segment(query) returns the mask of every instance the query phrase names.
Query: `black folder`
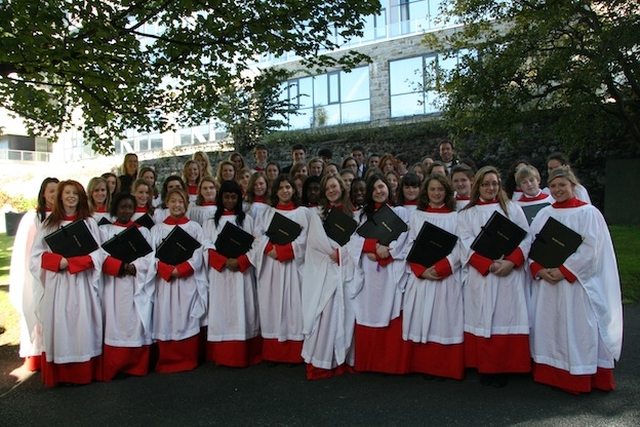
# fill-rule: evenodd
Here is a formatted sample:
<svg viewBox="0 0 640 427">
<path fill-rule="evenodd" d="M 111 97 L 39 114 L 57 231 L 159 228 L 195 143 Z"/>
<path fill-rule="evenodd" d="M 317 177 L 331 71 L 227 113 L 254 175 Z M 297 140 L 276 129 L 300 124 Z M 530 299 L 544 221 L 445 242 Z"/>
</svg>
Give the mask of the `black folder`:
<svg viewBox="0 0 640 427">
<path fill-rule="evenodd" d="M 216 251 L 227 258 L 236 258 L 247 253 L 250 250 L 254 240 L 253 236 L 231 222 L 227 222 L 218 236 L 215 242 Z"/>
<path fill-rule="evenodd" d="M 363 225 L 358 228 L 357 233 L 363 237 L 377 239 L 381 245 L 388 245 L 399 237 L 401 233 L 408 230 L 408 226 L 389 206 L 385 204 L 375 212 L 372 218 L 369 218 Z"/>
<path fill-rule="evenodd" d="M 529 257 L 546 268 L 555 268 L 561 266 L 567 258 L 577 250 L 583 240 L 582 236 L 558 221 L 550 217 L 537 235 L 531 247 Z"/>
<path fill-rule="evenodd" d="M 108 225 L 112 224 L 106 217 L 102 217 L 98 223 L 98 226 Z"/>
<path fill-rule="evenodd" d="M 155 224 L 155 223 L 152 218 L 148 213 L 145 213 L 144 215 L 133 221 L 136 223 L 148 229 L 151 229 Z"/>
<path fill-rule="evenodd" d="M 487 223 L 483 226 L 481 231 L 472 243 L 471 248 L 481 255 L 492 260 L 496 260 L 503 256 L 508 256 L 515 250 L 528 233 L 499 212 L 494 211 Z"/>
<path fill-rule="evenodd" d="M 52 252 L 61 255 L 65 258 L 87 255 L 99 248 L 98 244 L 92 235 L 83 219 L 78 219 L 68 225 L 64 226 L 48 235 L 44 238 Z"/>
<path fill-rule="evenodd" d="M 156 258 L 165 263 L 174 266 L 183 263 L 191 258 L 195 250 L 199 248 L 202 245 L 194 238 L 180 227 L 177 224 L 156 249 Z"/>
<path fill-rule="evenodd" d="M 132 225 L 105 242 L 101 247 L 113 257 L 125 263 L 129 263 L 152 252 L 152 248 L 137 227 Z"/>
<path fill-rule="evenodd" d="M 419 232 L 407 257 L 407 261 L 417 263 L 426 267 L 430 267 L 451 253 L 456 244 L 458 237 L 447 231 L 430 223 L 425 221 Z"/>
<path fill-rule="evenodd" d="M 521 207 L 526 217 L 529 224 L 530 225 L 535 217 L 539 211 L 545 207 L 550 205 L 551 204 L 547 202 L 545 203 L 535 204 L 521 205 Z"/>
<path fill-rule="evenodd" d="M 323 226 L 327 235 L 341 246 L 344 246 L 349 241 L 351 236 L 357 227 L 357 222 L 351 217 L 339 209 L 333 207 L 324 221 Z"/>
<path fill-rule="evenodd" d="M 277 212 L 276 212 L 265 234 L 268 236 L 272 244 L 284 245 L 292 242 L 300 235 L 302 228 L 299 224 L 292 220 Z"/>
</svg>

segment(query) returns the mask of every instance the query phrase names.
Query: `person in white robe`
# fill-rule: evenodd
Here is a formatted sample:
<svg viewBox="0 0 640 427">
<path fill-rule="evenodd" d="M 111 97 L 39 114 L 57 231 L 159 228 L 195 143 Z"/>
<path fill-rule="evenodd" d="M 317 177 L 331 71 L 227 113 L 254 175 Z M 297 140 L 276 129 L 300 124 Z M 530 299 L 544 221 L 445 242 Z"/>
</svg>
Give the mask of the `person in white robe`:
<svg viewBox="0 0 640 427">
<path fill-rule="evenodd" d="M 231 243 L 218 238 L 226 224 L 231 224 L 253 236 L 254 226 L 253 219 L 243 211 L 241 186 L 235 181 L 223 181 L 217 199 L 217 209 L 213 218 L 207 219 L 204 225 L 204 255 L 208 273 L 209 287 L 208 328 L 207 336 L 206 359 L 218 365 L 236 367 L 245 367 L 262 362 L 262 341 L 260 330 L 255 272 L 246 253 L 236 258 L 229 258 L 223 255 L 224 249 L 220 247 Z"/>
<path fill-rule="evenodd" d="M 353 351 L 353 338 L 355 322 L 355 314 L 352 299 L 348 297 L 347 287 L 354 279 L 355 262 L 358 257 L 349 252 L 349 243 L 341 245 L 329 237 L 324 229 L 323 222 L 333 209 L 338 209 L 353 217 L 353 209 L 348 191 L 340 176 L 336 174 L 326 174 L 320 182 L 320 206 L 311 210 L 302 286 L 304 337 L 302 355 L 307 365 L 307 379 L 311 380 L 329 377 L 351 371 L 354 362 Z"/>
<path fill-rule="evenodd" d="M 205 222 L 210 219 L 213 218 L 216 211 L 216 201 L 218 184 L 212 176 L 202 177 L 198 186 L 198 194 L 195 202 L 191 202 L 187 211 L 187 217 L 204 227 Z"/>
<path fill-rule="evenodd" d="M 41 295 L 34 295 L 34 291 L 43 289 L 33 284 L 36 279 L 29 271 L 29 258 L 35 237 L 44 220 L 50 215 L 55 199 L 58 179 L 49 177 L 43 180 L 39 192 L 37 208 L 24 214 L 18 226 L 14 240 L 10 265 L 9 288 L 9 300 L 20 315 L 20 341 L 19 356 L 24 359 L 24 367 L 30 371 L 38 371 L 41 367 L 42 339 L 42 329 L 36 313 L 36 303 Z"/>
<path fill-rule="evenodd" d="M 120 374 L 143 376 L 147 374 L 149 370 L 152 336 L 151 332 L 152 310 L 155 287 L 154 281 L 155 273 L 153 269 L 155 265 L 153 252 L 126 263 L 105 251 L 103 269 L 103 291 L 102 298 L 104 321 L 103 381 L 110 381 Z M 136 227 L 151 246 L 150 232 L 146 228 L 134 223 L 131 219 L 135 208 L 135 199 L 131 194 L 119 193 L 113 203 L 110 214 L 115 220 L 113 224 L 99 226 L 103 243 L 123 232 L 129 227 Z"/>
<path fill-rule="evenodd" d="M 156 259 L 155 295 L 152 319 L 152 337 L 158 344 L 158 360 L 154 371 L 161 373 L 170 373 L 191 370 L 198 366 L 201 348 L 201 328 L 206 325 L 206 317 L 208 294 L 208 284 L 203 265 L 203 250 L 201 245 L 193 253 L 189 259 L 177 265 L 171 265 Z M 152 247 L 157 248 L 160 244 L 176 226 L 180 227 L 198 242 L 204 242 L 202 227 L 194 221 L 190 221 L 185 215 L 189 197 L 183 189 L 168 190 L 165 201 L 170 213 L 163 223 L 154 225 L 151 232 Z"/>
<path fill-rule="evenodd" d="M 263 339 L 262 359 L 274 363 L 304 363 L 301 355 L 303 340 L 302 286 L 305 251 L 308 229 L 308 209 L 299 205 L 300 200 L 296 193 L 295 183 L 286 175 L 280 175 L 274 183 L 274 190 L 270 197 L 271 206 L 264 210 L 255 223 L 256 248 L 250 263 L 256 267 L 261 332 Z M 265 234 L 277 212 L 300 225 L 302 229 L 298 237 L 291 242 L 284 245 L 273 244 Z"/>
<path fill-rule="evenodd" d="M 508 373 L 525 373 L 531 371 L 531 363 L 529 347 L 529 324 L 525 293 L 526 272 L 523 266 L 532 240 L 528 233 L 511 254 L 504 254 L 500 259 L 490 259 L 481 255 L 470 247 L 493 213 L 497 211 L 524 230 L 528 230 L 528 223 L 521 208 L 508 199 L 502 188 L 499 171 L 491 166 L 485 166 L 477 172 L 473 183 L 470 203 L 458 213 L 458 234 L 462 244 L 461 262 L 465 270 L 463 274 L 464 297 L 465 366 L 479 370 L 481 384 L 502 387 L 508 384 Z"/>
<path fill-rule="evenodd" d="M 264 172 L 254 172 L 249 181 L 248 188 L 244 196 L 244 210 L 254 219 L 261 217 L 262 213 L 268 206 L 269 186 L 269 182 Z"/>
<path fill-rule="evenodd" d="M 105 178 L 99 177 L 95 177 L 90 179 L 89 183 L 87 185 L 87 193 L 90 210 L 95 221 L 99 224 L 104 220 L 111 222 L 111 218 L 109 212 L 112 197 L 108 190 L 108 184 Z"/>
<path fill-rule="evenodd" d="M 429 380 L 433 377 L 460 379 L 464 378 L 463 313 L 462 286 L 460 272 L 460 244 L 459 239 L 452 251 L 444 258 L 429 266 L 408 262 L 409 277 L 403 298 L 403 339 L 412 343 L 410 350 L 410 371 L 425 374 Z M 457 236 L 457 215 L 455 208 L 454 192 L 447 178 L 439 174 L 428 175 L 419 197 L 417 209 L 411 214 L 409 223 L 408 252 L 410 252 L 423 226 L 427 222 Z"/>
<path fill-rule="evenodd" d="M 474 179 L 474 172 L 467 164 L 459 164 L 454 166 L 453 167 L 451 173 L 451 181 L 455 191 L 456 211 L 460 211 L 468 204 L 470 200 L 471 186 Z"/>
<path fill-rule="evenodd" d="M 606 222 L 598 209 L 577 198 L 574 191 L 578 182 L 569 168 L 561 167 L 551 172 L 548 184 L 556 203 L 540 211 L 531 225 L 532 234 L 539 233 L 549 218 L 553 218 L 582 236 L 583 240 L 579 247 L 558 268 L 546 268 L 530 259 L 531 273 L 534 279 L 534 292 L 532 340 L 532 355 L 534 362 L 534 381 L 550 385 L 574 394 L 589 392 L 594 388 L 607 391 L 613 390 L 615 386 L 613 375 L 614 363 L 620 358 L 622 342 L 623 322 L 620 284 L 615 253 Z"/>
<path fill-rule="evenodd" d="M 36 313 L 42 325 L 43 348 L 41 377 L 46 386 L 54 386 L 60 383 L 83 384 L 102 379 L 101 359 L 103 338 L 102 311 L 100 298 L 101 288 L 100 274 L 103 260 L 102 250 L 98 248 L 89 254 L 67 258 L 51 251 L 45 240 L 46 236 L 78 219 L 82 219 L 96 243 L 101 244 L 97 223 L 90 216 L 86 192 L 80 183 L 70 180 L 60 182 L 57 189 L 55 202 L 51 213 L 36 234 L 30 257 L 30 271 L 37 280 L 33 285 L 40 288 L 33 293 L 38 296 Z"/>
</svg>

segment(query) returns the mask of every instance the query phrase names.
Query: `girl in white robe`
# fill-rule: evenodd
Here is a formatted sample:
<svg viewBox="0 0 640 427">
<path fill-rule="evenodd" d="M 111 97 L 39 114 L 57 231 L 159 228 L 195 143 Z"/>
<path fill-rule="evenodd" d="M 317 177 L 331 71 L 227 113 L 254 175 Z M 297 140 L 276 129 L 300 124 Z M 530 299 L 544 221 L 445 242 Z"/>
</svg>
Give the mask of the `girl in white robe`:
<svg viewBox="0 0 640 427">
<path fill-rule="evenodd" d="M 36 285 L 40 288 L 33 294 L 39 296 L 37 302 L 37 314 L 42 325 L 43 350 L 42 357 L 42 379 L 46 386 L 54 386 L 59 383 L 85 384 L 102 379 L 102 370 L 101 361 L 103 332 L 100 293 L 100 275 L 103 259 L 102 251 L 98 248 L 87 255 L 66 258 L 51 251 L 44 238 L 64 225 L 68 225 L 79 218 L 83 219 L 96 243 L 101 244 L 97 223 L 91 218 L 86 194 L 80 183 L 71 180 L 60 182 L 57 189 L 55 202 L 51 213 L 36 234 L 30 258 L 30 271 L 37 279 Z"/>
<path fill-rule="evenodd" d="M 10 268 L 9 289 L 10 300 L 16 310 L 20 315 L 20 345 L 19 354 L 24 360 L 24 367 L 30 371 L 38 371 L 41 367 L 42 339 L 42 331 L 40 322 L 36 314 L 36 303 L 41 295 L 34 295 L 34 291 L 43 287 L 34 285 L 35 278 L 29 271 L 29 258 L 35 237 L 43 222 L 50 214 L 53 206 L 58 182 L 58 178 L 46 178 L 42 183 L 39 193 L 37 209 L 28 212 L 23 215 L 16 232 L 13 245 Z"/>
<path fill-rule="evenodd" d="M 200 328 L 206 325 L 206 318 L 208 285 L 203 266 L 203 250 L 200 246 L 193 253 L 190 259 L 177 265 L 171 265 L 156 259 L 155 295 L 152 319 L 152 337 L 158 344 L 158 360 L 155 368 L 155 372 L 168 373 L 191 370 L 198 366 L 200 353 Z M 188 203 L 188 196 L 184 190 L 176 189 L 168 191 L 165 199 L 170 215 L 160 224 L 156 224 L 151 231 L 152 247 L 157 248 L 160 244 L 177 225 L 199 242 L 203 242 L 202 227 L 197 223 L 188 219 L 185 214 Z"/>
<path fill-rule="evenodd" d="M 138 258 L 130 263 L 126 263 L 110 255 L 105 250 L 102 279 L 104 288 L 102 298 L 104 321 L 104 349 L 103 353 L 104 381 L 110 381 L 120 373 L 144 377 L 149 372 L 150 350 L 152 342 L 151 325 L 152 310 L 155 287 L 153 280 L 155 276 L 153 252 Z M 115 219 L 114 223 L 101 226 L 100 230 L 103 243 L 123 232 L 129 227 L 137 227 L 151 246 L 150 231 L 136 224 L 131 220 L 135 207 L 135 199 L 131 194 L 121 193 L 115 197 L 110 214 Z"/>
<path fill-rule="evenodd" d="M 190 204 L 187 213 L 188 218 L 196 222 L 202 226 L 210 219 L 213 218 L 216 211 L 216 201 L 218 184 L 213 177 L 208 176 L 202 178 L 198 186 L 198 195 L 196 200 Z"/>
<path fill-rule="evenodd" d="M 546 268 L 531 260 L 530 267 L 534 282 L 534 310 L 532 336 L 532 355 L 534 362 L 534 381 L 550 385 L 575 394 L 590 391 L 594 388 L 607 391 L 613 390 L 615 385 L 613 375 L 614 361 L 619 359 L 621 352 L 623 325 L 620 285 L 615 254 L 607 226 L 602 215 L 596 208 L 577 198 L 574 192 L 577 181 L 570 169 L 562 167 L 550 172 L 549 187 L 556 202 L 540 211 L 531 225 L 532 234 L 539 233 L 549 218 L 555 219 L 582 236 L 583 240 L 577 251 L 568 257 L 559 268 Z"/>
<path fill-rule="evenodd" d="M 528 254 L 531 241 L 529 233 L 512 253 L 495 260 L 484 257 L 471 248 L 473 241 L 496 210 L 524 230 L 528 230 L 528 224 L 521 208 L 509 200 L 502 189 L 499 172 L 490 165 L 477 171 L 473 184 L 470 203 L 458 213 L 458 234 L 462 244 L 461 263 L 466 272 L 464 287 L 465 366 L 479 370 L 481 384 L 503 387 L 508 383 L 508 373 L 525 373 L 531 370 L 529 346 L 529 324 L 525 293 L 526 271 L 522 266 Z"/>
<path fill-rule="evenodd" d="M 246 253 L 236 258 L 228 258 L 219 252 L 220 248 L 216 246 L 219 235 L 228 222 L 253 235 L 254 223 L 252 218 L 244 213 L 242 206 L 242 189 L 236 181 L 223 181 L 217 199 L 217 209 L 213 218 L 207 219 L 204 225 L 204 254 L 209 280 L 209 299 L 206 359 L 222 366 L 245 367 L 261 362 L 262 344 L 258 314 L 255 272 Z"/>
<path fill-rule="evenodd" d="M 268 207 L 269 187 L 269 182 L 264 172 L 254 172 L 249 181 L 248 188 L 244 197 L 245 202 L 244 209 L 247 214 L 252 218 L 255 219 L 259 218 L 264 210 Z"/>
<path fill-rule="evenodd" d="M 405 266 L 407 232 L 402 232 L 398 238 L 387 246 L 380 244 L 377 240 L 355 236 L 352 240 L 354 254 L 359 254 L 356 272 L 355 300 L 354 300 L 356 320 L 355 333 L 355 370 L 399 374 L 408 373 L 407 345 L 402 339 L 402 320 L 401 316 L 402 296 L 408 276 Z M 362 211 L 360 223 L 365 223 L 384 204 L 388 204 L 390 200 L 391 190 L 384 176 L 380 174 L 374 174 L 368 179 L 366 195 L 366 204 Z M 403 207 L 393 207 L 394 212 L 404 221 L 408 223 L 408 217 Z"/>
<path fill-rule="evenodd" d="M 461 380 L 464 376 L 463 315 L 462 284 L 460 278 L 460 245 L 459 240 L 452 252 L 431 266 L 424 266 L 418 263 L 408 262 L 409 277 L 403 299 L 403 339 L 411 342 L 410 353 L 410 371 L 437 377 L 450 378 Z M 454 192 L 447 178 L 439 174 L 433 174 L 427 178 L 420 194 L 417 210 L 411 215 L 409 225 L 409 244 L 408 251 L 410 251 L 424 223 L 428 222 L 452 234 L 457 235 L 457 214 L 455 210 Z"/>
<path fill-rule="evenodd" d="M 135 197 L 136 203 L 135 211 L 132 220 L 135 222 L 145 215 L 149 216 L 155 224 L 160 223 L 156 217 L 156 213 L 161 210 L 153 208 L 152 192 L 152 188 L 144 179 L 138 179 L 131 185 L 131 194 Z M 149 229 L 146 225 L 142 225 Z"/>
<path fill-rule="evenodd" d="M 329 377 L 351 371 L 353 363 L 353 336 L 355 321 L 354 307 L 345 289 L 353 279 L 355 257 L 349 253 L 349 243 L 342 246 L 328 236 L 322 223 L 333 209 L 339 209 L 353 217 L 353 211 L 346 185 L 338 174 L 328 174 L 323 177 L 320 184 L 320 206 L 311 210 L 305 261 L 305 266 L 302 292 L 304 320 L 302 356 L 307 364 L 307 379 L 311 380 Z"/>
<path fill-rule="evenodd" d="M 412 172 L 409 172 L 402 177 L 400 184 L 398 200 L 398 205 L 404 207 L 409 217 L 416 209 L 421 186 L 421 181 L 419 177 Z"/>
<path fill-rule="evenodd" d="M 469 203 L 470 199 L 471 187 L 474 177 L 474 172 L 467 164 L 459 164 L 454 166 L 451 171 L 451 181 L 455 191 L 456 211 L 460 211 Z"/>
<path fill-rule="evenodd" d="M 111 202 L 111 196 L 108 190 L 108 184 L 105 178 L 99 177 L 94 177 L 89 182 L 87 186 L 87 193 L 90 210 L 95 221 L 99 224 L 103 219 L 111 222 L 109 211 L 109 209 Z"/>
<path fill-rule="evenodd" d="M 271 207 L 265 209 L 256 222 L 255 233 L 257 241 L 254 257 L 251 262 L 256 268 L 261 331 L 263 339 L 263 347 L 262 358 L 270 362 L 303 363 L 301 353 L 303 341 L 302 286 L 302 275 L 308 229 L 308 217 L 307 208 L 299 206 L 299 198 L 296 193 L 295 184 L 287 175 L 280 175 L 273 184 L 274 191 L 270 196 Z M 276 212 L 292 220 L 302 227 L 300 235 L 293 241 L 284 245 L 272 244 L 265 234 Z"/>
</svg>

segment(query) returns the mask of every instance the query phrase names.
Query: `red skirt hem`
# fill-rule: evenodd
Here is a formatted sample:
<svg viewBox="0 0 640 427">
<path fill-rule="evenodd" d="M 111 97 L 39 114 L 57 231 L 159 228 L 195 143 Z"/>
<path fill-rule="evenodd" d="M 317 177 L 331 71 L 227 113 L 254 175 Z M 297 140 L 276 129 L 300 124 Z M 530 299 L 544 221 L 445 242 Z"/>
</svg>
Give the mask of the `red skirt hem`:
<svg viewBox="0 0 640 427">
<path fill-rule="evenodd" d="M 408 341 L 410 352 L 410 364 L 409 368 L 411 372 L 432 375 L 445 378 L 450 378 L 460 380 L 464 379 L 464 346 L 462 343 L 458 344 L 445 345 L 433 342 L 419 343 Z"/>
<path fill-rule="evenodd" d="M 80 385 L 102 380 L 102 355 L 96 356 L 85 362 L 80 362 L 60 364 L 46 361 L 46 353 L 43 352 L 41 357 L 42 365 L 41 378 L 44 384 L 49 388 L 61 383 L 76 384 Z"/>
<path fill-rule="evenodd" d="M 41 370 L 42 362 L 42 357 L 39 355 L 35 356 L 29 356 L 25 357 L 23 365 L 25 369 L 26 369 L 32 372 L 40 371 Z"/>
<path fill-rule="evenodd" d="M 354 369 L 358 372 L 375 372 L 391 374 L 405 374 L 410 372 L 409 360 L 410 358 L 410 345 L 402 339 L 402 315 L 397 318 L 392 320 L 387 327 L 371 327 L 360 325 L 356 323 L 355 330 L 355 358 Z"/>
<path fill-rule="evenodd" d="M 502 373 L 526 373 L 531 371 L 531 358 L 529 346 L 529 336 L 525 334 L 499 335 L 493 335 L 489 338 L 479 337 L 465 331 L 464 336 L 465 366 L 469 368 L 475 368 L 481 373 L 493 374 Z"/>
<path fill-rule="evenodd" d="M 155 368 L 155 372 L 162 373 L 171 373 L 188 371 L 195 369 L 198 365 L 200 348 L 201 334 L 197 334 L 192 337 L 178 341 L 158 341 L 158 359 Z"/>
<path fill-rule="evenodd" d="M 259 336 L 245 341 L 206 342 L 206 360 L 209 362 L 214 362 L 216 365 L 234 367 L 246 367 L 260 363 L 262 360 L 262 337 Z"/>
<path fill-rule="evenodd" d="M 605 391 L 611 391 L 615 389 L 615 384 L 613 374 L 613 369 L 602 368 L 598 367 L 595 374 L 577 375 L 572 375 L 567 371 L 547 365 L 534 363 L 533 376 L 534 381 L 558 388 L 569 393 L 575 394 L 591 392 L 593 388 Z"/>
<path fill-rule="evenodd" d="M 306 376 L 308 380 L 314 380 L 325 379 L 330 378 L 335 376 L 339 376 L 345 373 L 353 373 L 354 369 L 347 364 L 343 364 L 335 368 L 331 369 L 324 369 L 316 367 L 310 364 L 306 364 Z"/>
<path fill-rule="evenodd" d="M 268 361 L 284 363 L 289 363 L 302 364 L 304 361 L 301 354 L 302 350 L 303 341 L 294 341 L 290 340 L 281 342 L 276 339 L 269 339 L 263 338 L 262 345 L 262 359 Z"/>
<path fill-rule="evenodd" d="M 107 382 L 113 380 L 119 372 L 131 375 L 138 376 L 142 376 L 147 375 L 149 371 L 150 349 L 150 345 L 139 347 L 120 347 L 110 346 L 105 344 L 103 350 L 103 380 Z"/>
</svg>

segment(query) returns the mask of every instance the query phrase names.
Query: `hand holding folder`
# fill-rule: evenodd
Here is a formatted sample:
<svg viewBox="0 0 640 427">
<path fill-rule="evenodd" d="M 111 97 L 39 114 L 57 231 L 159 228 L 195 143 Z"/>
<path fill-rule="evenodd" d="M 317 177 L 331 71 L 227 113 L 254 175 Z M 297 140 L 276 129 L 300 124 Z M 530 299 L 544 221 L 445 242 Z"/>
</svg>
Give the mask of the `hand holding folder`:
<svg viewBox="0 0 640 427">
<path fill-rule="evenodd" d="M 274 216 L 265 234 L 268 236 L 272 244 L 283 245 L 293 242 L 301 233 L 302 227 L 298 223 L 277 212 L 275 212 Z"/>
<path fill-rule="evenodd" d="M 177 224 L 156 249 L 156 258 L 168 265 L 176 266 L 185 262 L 191 258 L 195 250 L 199 248 L 202 245 L 194 238 L 180 227 Z"/>
<path fill-rule="evenodd" d="M 250 250 L 254 240 L 253 236 L 230 222 L 227 222 L 218 236 L 215 242 L 216 251 L 227 258 L 236 258 L 247 253 Z"/>
<path fill-rule="evenodd" d="M 427 268 L 432 266 L 437 262 L 449 255 L 455 247 L 458 237 L 441 228 L 425 221 L 419 233 L 416 238 L 410 251 L 407 257 L 407 261 L 422 265 Z"/>
<path fill-rule="evenodd" d="M 65 258 L 87 255 L 99 248 L 98 244 L 91 233 L 83 219 L 78 219 L 68 225 L 61 227 L 44 238 L 52 252 L 61 255 Z"/>
<path fill-rule="evenodd" d="M 328 237 L 337 242 L 340 246 L 344 246 L 350 240 L 351 236 L 357 227 L 357 222 L 351 217 L 338 208 L 333 208 L 329 213 L 323 224 L 324 229 Z"/>
<path fill-rule="evenodd" d="M 527 232 L 495 210 L 489 219 L 471 245 L 471 249 L 475 250 L 479 254 L 492 260 L 497 260 L 504 256 L 509 256 L 519 245 L 527 234 Z"/>
<path fill-rule="evenodd" d="M 361 237 L 377 239 L 380 244 L 387 246 L 393 241 L 398 239 L 401 234 L 409 229 L 407 225 L 388 205 L 384 205 L 375 212 L 372 218 L 368 218 L 364 224 L 358 228 L 357 232 Z"/>
<path fill-rule="evenodd" d="M 101 247 L 113 257 L 125 263 L 130 263 L 139 258 L 145 256 L 153 251 L 153 250 L 136 226 L 130 226 L 104 243 Z"/>
<path fill-rule="evenodd" d="M 556 268 L 561 266 L 569 256 L 576 252 L 583 240 L 582 236 L 558 221 L 550 217 L 537 235 L 531 247 L 529 255 L 530 258 L 546 268 Z"/>
</svg>

